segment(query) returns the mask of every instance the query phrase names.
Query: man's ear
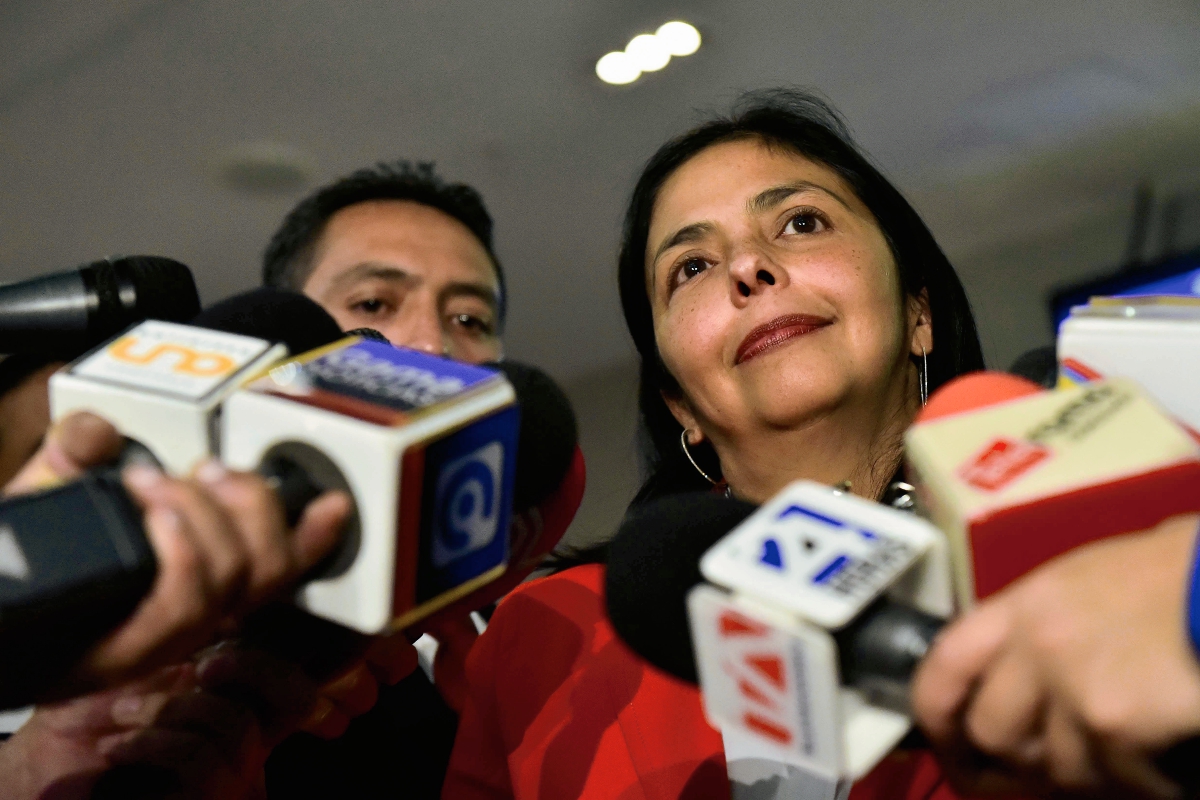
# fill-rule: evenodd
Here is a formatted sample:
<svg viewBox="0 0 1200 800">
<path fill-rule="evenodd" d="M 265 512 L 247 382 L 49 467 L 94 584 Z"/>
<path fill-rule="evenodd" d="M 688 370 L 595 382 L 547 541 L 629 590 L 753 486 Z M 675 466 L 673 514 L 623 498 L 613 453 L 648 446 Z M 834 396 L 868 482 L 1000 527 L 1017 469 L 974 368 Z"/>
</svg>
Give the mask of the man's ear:
<svg viewBox="0 0 1200 800">
<path fill-rule="evenodd" d="M 688 441 L 689 446 L 698 444 L 704 440 L 703 432 L 698 424 L 687 400 L 681 396 L 672 396 L 665 392 L 659 393 L 671 413 L 683 428 L 689 432 Z"/>
<path fill-rule="evenodd" d="M 907 304 L 907 318 L 908 328 L 911 332 L 910 343 L 910 353 L 915 356 L 931 353 L 934 346 L 932 326 L 932 320 L 927 289 L 922 289 L 917 296 L 909 296 Z"/>
</svg>

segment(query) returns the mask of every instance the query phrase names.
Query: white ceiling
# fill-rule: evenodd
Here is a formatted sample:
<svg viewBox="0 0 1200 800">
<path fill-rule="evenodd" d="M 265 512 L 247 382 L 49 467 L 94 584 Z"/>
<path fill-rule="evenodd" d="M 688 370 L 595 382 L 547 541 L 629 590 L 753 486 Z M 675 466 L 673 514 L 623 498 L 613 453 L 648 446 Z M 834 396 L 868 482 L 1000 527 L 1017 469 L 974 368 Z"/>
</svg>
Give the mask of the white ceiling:
<svg viewBox="0 0 1200 800">
<path fill-rule="evenodd" d="M 268 2 L 264 0 L 120 1 L 6 0 L 0 17 L 0 279 L 13 279 L 114 253 L 157 252 L 188 262 L 209 300 L 255 285 L 262 246 L 285 212 L 306 190 L 366 163 L 403 156 L 436 160 L 445 175 L 480 187 L 496 218 L 498 247 L 512 286 L 509 352 L 566 378 L 629 357 L 615 289 L 615 253 L 622 205 L 640 165 L 660 142 L 698 119 L 697 109 L 722 108 L 741 89 L 788 83 L 818 87 L 842 109 L 863 144 L 923 209 L 951 254 L 961 259 L 1013 236 L 1042 235 L 1098 203 L 1121 203 L 1138 174 L 1200 168 L 1197 126 L 1178 121 L 1200 105 L 1200 4 L 1187 0 L 1125 0 L 841 2 L 596 2 Z M 598 56 L 676 16 L 697 24 L 706 39 L 701 51 L 627 87 L 605 87 L 591 72 Z M 278 143 L 307 154 L 313 166 L 309 184 L 280 197 L 241 194 L 222 182 L 219 165 L 230 150 L 256 141 Z M 996 281 L 977 281 L 963 272 L 976 304 L 997 303 Z"/>
</svg>

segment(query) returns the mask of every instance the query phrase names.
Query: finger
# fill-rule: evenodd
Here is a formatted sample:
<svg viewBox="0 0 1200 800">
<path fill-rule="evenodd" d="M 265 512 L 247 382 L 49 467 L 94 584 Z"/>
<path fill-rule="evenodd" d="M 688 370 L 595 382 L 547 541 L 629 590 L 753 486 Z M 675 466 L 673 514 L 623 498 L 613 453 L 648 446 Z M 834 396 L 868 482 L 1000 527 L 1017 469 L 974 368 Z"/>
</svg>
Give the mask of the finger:
<svg viewBox="0 0 1200 800">
<path fill-rule="evenodd" d="M 931 651 L 923 660 L 914 678 L 912 686 L 912 702 L 914 717 L 931 741 L 946 747 L 961 735 L 962 713 L 976 683 L 1007 639 L 1011 626 L 1011 616 L 1003 604 L 985 604 L 954 623 L 938 636 Z"/>
<path fill-rule="evenodd" d="M 378 681 L 386 685 L 393 685 L 405 678 L 417 669 L 419 662 L 418 652 L 403 632 L 387 636 L 375 637 L 364 654 L 365 660 L 372 673 Z"/>
<path fill-rule="evenodd" d="M 1030 659 L 1006 653 L 982 676 L 964 717 L 964 728 L 971 743 L 981 751 L 1019 768 L 1026 768 L 1038 764 L 1042 757 L 1041 729 L 1044 698 L 1043 689 Z"/>
<path fill-rule="evenodd" d="M 98 644 L 82 662 L 79 673 L 107 683 L 116 683 L 164 664 L 179 662 L 204 643 L 211 629 L 209 588 L 203 578 L 198 549 L 187 533 L 177 513 L 169 508 L 152 508 L 147 512 L 145 528 L 158 562 L 158 571 L 150 593 L 138 606 L 126 622 Z"/>
<path fill-rule="evenodd" d="M 311 713 L 301 725 L 300 729 L 317 737 L 329 740 L 335 739 L 341 736 L 348 730 L 351 720 L 348 716 L 341 712 L 333 702 L 327 698 L 319 697 Z"/>
<path fill-rule="evenodd" d="M 296 527 L 292 543 L 297 569 L 302 573 L 315 566 L 334 549 L 340 539 L 342 531 L 349 518 L 353 505 L 351 498 L 345 491 L 336 490 L 325 492 L 308 505 Z"/>
<path fill-rule="evenodd" d="M 351 718 L 359 716 L 370 710 L 378 700 L 378 683 L 371 671 L 365 663 L 359 663 L 334 680 L 322 687 L 320 693 L 334 703 L 342 713 Z"/>
<path fill-rule="evenodd" d="M 205 484 L 235 522 L 235 532 L 248 555 L 248 571 L 245 601 L 247 605 L 254 605 L 271 598 L 282 588 L 299 577 L 300 571 L 296 567 L 291 533 L 287 528 L 281 504 L 264 479 L 256 474 L 230 471 L 214 460 L 208 460 L 197 469 L 195 476 Z"/>
<path fill-rule="evenodd" d="M 202 573 L 209 587 L 211 596 L 222 611 L 239 607 L 244 594 L 249 572 L 249 557 L 235 530 L 235 524 L 227 512 L 200 482 L 173 479 L 162 475 L 156 480 L 149 480 L 155 473 L 154 469 L 139 465 L 125 470 L 126 484 L 137 499 L 146 505 L 162 505 L 175 510 L 199 551 Z"/>
<path fill-rule="evenodd" d="M 266 741 L 273 743 L 297 729 L 310 712 L 317 699 L 317 687 L 297 666 L 285 660 L 255 649 L 233 645 L 222 645 L 202 655 L 197 665 L 197 678 L 201 685 L 211 691 L 237 700 L 253 710 L 258 717 Z"/>
<path fill-rule="evenodd" d="M 1083 725 L 1066 707 L 1054 702 L 1047 710 L 1044 734 L 1045 767 L 1044 771 L 1050 782 L 1061 790 L 1079 792 L 1100 787 L 1102 783 L 1101 773 L 1095 760 Z"/>
<path fill-rule="evenodd" d="M 154 728 L 187 731 L 198 735 L 208 742 L 223 758 L 231 763 L 239 763 L 249 747 L 257 746 L 261 741 L 257 720 L 251 709 L 236 701 L 208 691 L 193 691 L 171 697 L 161 710 L 154 722 Z"/>
<path fill-rule="evenodd" d="M 76 412 L 65 417 L 50 429 L 42 446 L 5 488 L 5 495 L 33 491 L 77 476 L 87 469 L 114 460 L 119 453 L 123 441 L 115 427 L 97 415 L 87 412 Z"/>
</svg>

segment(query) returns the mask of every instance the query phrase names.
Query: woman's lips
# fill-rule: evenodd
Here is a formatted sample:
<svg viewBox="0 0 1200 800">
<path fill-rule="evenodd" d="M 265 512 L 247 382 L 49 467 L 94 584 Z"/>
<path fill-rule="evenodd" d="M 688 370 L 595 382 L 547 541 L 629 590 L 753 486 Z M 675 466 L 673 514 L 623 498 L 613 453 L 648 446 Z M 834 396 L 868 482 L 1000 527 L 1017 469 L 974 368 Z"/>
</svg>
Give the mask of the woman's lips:
<svg viewBox="0 0 1200 800">
<path fill-rule="evenodd" d="M 765 351 L 796 337 L 807 334 L 833 323 L 830 319 L 809 315 L 785 315 L 777 318 L 768 323 L 757 327 L 748 334 L 739 347 L 735 359 L 735 364 L 740 364 L 753 358 Z"/>
</svg>

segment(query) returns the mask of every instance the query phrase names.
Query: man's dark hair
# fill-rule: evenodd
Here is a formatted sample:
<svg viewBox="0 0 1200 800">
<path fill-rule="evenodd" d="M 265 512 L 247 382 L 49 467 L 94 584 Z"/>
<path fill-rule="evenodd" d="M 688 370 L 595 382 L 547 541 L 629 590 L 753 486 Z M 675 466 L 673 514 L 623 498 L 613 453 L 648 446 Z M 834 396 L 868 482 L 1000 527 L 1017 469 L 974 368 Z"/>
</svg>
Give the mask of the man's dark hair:
<svg viewBox="0 0 1200 800">
<path fill-rule="evenodd" d="M 492 239 L 493 222 L 478 191 L 466 184 L 446 182 L 436 174 L 433 163 L 397 160 L 358 170 L 310 194 L 289 213 L 268 244 L 263 257 L 263 283 L 267 286 L 300 290 L 312 272 L 314 247 L 329 219 L 343 208 L 372 200 L 408 200 L 437 209 L 463 223 L 484 247 L 492 262 L 498 281 L 497 312 L 499 324 L 503 325 L 506 305 L 506 292 L 504 274 L 494 251 Z"/>
</svg>

